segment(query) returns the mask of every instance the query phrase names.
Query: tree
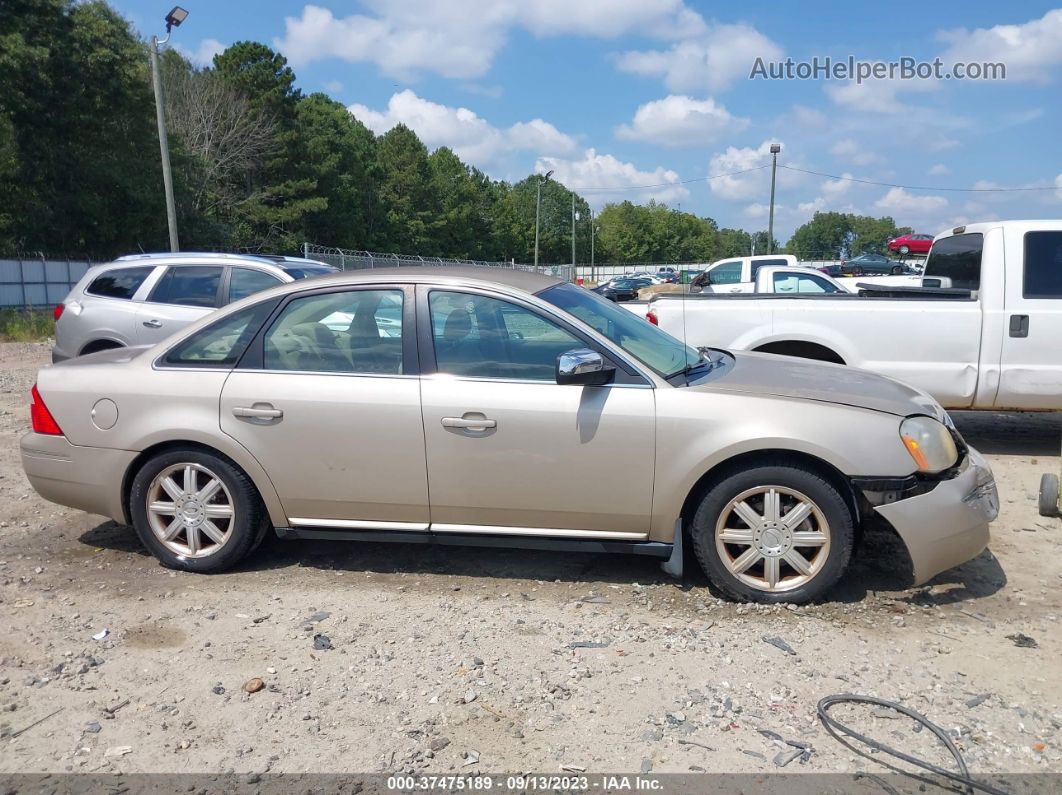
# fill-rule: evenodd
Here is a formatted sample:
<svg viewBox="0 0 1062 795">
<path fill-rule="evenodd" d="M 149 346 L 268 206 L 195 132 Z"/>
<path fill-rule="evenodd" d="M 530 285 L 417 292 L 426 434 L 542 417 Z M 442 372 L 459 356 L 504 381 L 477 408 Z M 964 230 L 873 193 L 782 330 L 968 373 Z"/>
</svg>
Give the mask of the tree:
<svg viewBox="0 0 1062 795">
<path fill-rule="evenodd" d="M 812 219 L 795 230 L 786 247 L 786 251 L 806 260 L 839 259 L 865 252 L 880 252 L 884 250 L 886 239 L 900 233 L 891 217 L 875 218 L 835 212 L 816 212 Z"/>
<path fill-rule="evenodd" d="M 400 123 L 377 140 L 377 158 L 381 174 L 378 189 L 379 202 L 384 209 L 380 239 L 383 250 L 418 254 L 432 248 L 429 232 L 433 219 L 434 204 L 431 189 L 432 174 L 426 147 L 408 127 Z"/>
</svg>

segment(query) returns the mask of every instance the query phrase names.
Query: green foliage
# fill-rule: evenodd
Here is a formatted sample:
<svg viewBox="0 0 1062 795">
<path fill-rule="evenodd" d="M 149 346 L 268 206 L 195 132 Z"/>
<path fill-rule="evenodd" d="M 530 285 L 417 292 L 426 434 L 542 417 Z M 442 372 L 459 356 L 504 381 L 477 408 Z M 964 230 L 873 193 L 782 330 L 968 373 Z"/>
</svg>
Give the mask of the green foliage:
<svg viewBox="0 0 1062 795">
<path fill-rule="evenodd" d="M 54 335 L 54 321 L 52 312 L 29 309 L 6 309 L 0 311 L 0 341 L 24 342 L 46 340 Z"/>
<path fill-rule="evenodd" d="M 829 212 L 816 212 L 813 218 L 796 230 L 787 245 L 787 251 L 802 259 L 835 259 L 852 256 L 867 252 L 874 253 L 884 253 L 888 238 L 910 231 L 910 227 L 897 227 L 891 217 L 876 218 L 845 213 Z"/>
<path fill-rule="evenodd" d="M 541 263 L 566 263 L 572 260 L 573 208 L 577 263 L 589 263 L 593 233 L 596 263 L 702 262 L 772 250 L 765 233 L 721 228 L 712 220 L 655 203 L 610 203 L 594 218 L 586 201 L 559 182 L 534 174 L 513 184 L 492 180 L 444 147 L 430 153 L 412 130 L 400 125 L 378 138 L 337 102 L 322 94 L 303 95 L 284 56 L 262 43 L 241 40 L 216 56 L 211 67 L 198 69 L 171 47 L 159 55 L 181 247 L 296 251 L 303 240 L 360 249 L 479 259 L 534 261 L 537 217 Z M 164 249 L 167 235 L 148 45 L 103 0 L 0 0 L 0 254 L 23 250 L 84 254 L 100 259 L 132 251 Z M 806 258 L 881 250 L 887 237 L 899 233 L 892 220 L 821 212 L 794 234 L 788 249 Z"/>
</svg>

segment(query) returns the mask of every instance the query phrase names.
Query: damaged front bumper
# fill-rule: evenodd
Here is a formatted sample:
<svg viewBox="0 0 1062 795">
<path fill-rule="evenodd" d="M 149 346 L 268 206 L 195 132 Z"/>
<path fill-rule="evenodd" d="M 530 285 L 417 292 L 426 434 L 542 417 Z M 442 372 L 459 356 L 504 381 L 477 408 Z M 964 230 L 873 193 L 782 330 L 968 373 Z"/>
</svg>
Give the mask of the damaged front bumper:
<svg viewBox="0 0 1062 795">
<path fill-rule="evenodd" d="M 994 478 L 989 466 L 981 454 L 969 447 L 968 454 L 954 477 L 937 483 L 933 489 L 917 495 L 875 506 L 873 510 L 892 525 L 905 544 L 912 561 L 915 584 L 923 583 L 939 573 L 974 558 L 986 548 L 990 538 L 989 525 L 999 514 L 999 501 Z"/>
</svg>

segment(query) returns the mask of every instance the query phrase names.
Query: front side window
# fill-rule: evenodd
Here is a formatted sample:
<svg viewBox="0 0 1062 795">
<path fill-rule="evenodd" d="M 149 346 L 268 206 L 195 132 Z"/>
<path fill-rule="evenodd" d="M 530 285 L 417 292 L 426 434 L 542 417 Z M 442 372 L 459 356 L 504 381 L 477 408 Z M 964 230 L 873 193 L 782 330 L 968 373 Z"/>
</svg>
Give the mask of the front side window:
<svg viewBox="0 0 1062 795">
<path fill-rule="evenodd" d="M 730 262 L 722 263 L 708 271 L 708 283 L 712 285 L 723 285 L 740 283 L 741 279 L 742 265 L 741 261 Z"/>
<path fill-rule="evenodd" d="M 233 267 L 231 271 L 229 287 L 228 303 L 234 302 L 257 292 L 277 286 L 282 283 L 279 279 L 272 275 L 263 271 L 241 267 Z"/>
<path fill-rule="evenodd" d="M 218 266 L 177 266 L 169 268 L 157 285 L 149 298 L 149 302 L 200 307 L 216 307 L 218 289 L 220 282 L 223 268 Z"/>
<path fill-rule="evenodd" d="M 402 317 L 403 295 L 402 290 L 354 290 L 303 296 L 289 302 L 264 336 L 264 369 L 271 370 L 386 375 L 400 375 L 403 371 Z"/>
<path fill-rule="evenodd" d="M 86 289 L 86 293 L 98 296 L 123 299 L 131 299 L 144 281 L 154 269 L 153 265 L 144 267 L 122 268 L 110 270 L 94 279 Z"/>
<path fill-rule="evenodd" d="M 1062 231 L 1038 231 L 1025 233 L 1024 242 L 1024 270 L 1023 297 L 1057 299 L 1062 298 Z"/>
<path fill-rule="evenodd" d="M 605 337 L 658 373 L 666 377 L 677 373 L 701 361 L 700 353 L 645 320 L 590 291 L 572 284 L 563 284 L 548 289 L 539 294 L 540 298 L 567 312 L 593 328 Z"/>
<path fill-rule="evenodd" d="M 983 235 L 979 233 L 968 233 L 939 239 L 932 247 L 925 264 L 924 277 L 942 279 L 942 286 L 968 290 L 979 290 L 983 241 Z"/>
<path fill-rule="evenodd" d="M 770 266 L 776 266 L 783 267 L 788 266 L 788 262 L 784 259 L 766 259 L 762 260 L 756 260 L 751 262 L 751 270 L 752 280 L 755 281 L 756 276 L 760 268 Z"/>
<path fill-rule="evenodd" d="M 229 368 L 233 367 L 276 304 L 274 300 L 262 302 L 235 312 L 195 332 L 168 352 L 163 361 L 166 365 L 189 367 L 206 367 Z"/>
<path fill-rule="evenodd" d="M 819 294 L 840 292 L 840 289 L 823 279 L 809 274 L 795 274 L 775 273 L 773 276 L 774 292 L 788 294 Z"/>
<path fill-rule="evenodd" d="M 587 347 L 578 338 L 540 315 L 517 305 L 502 300 L 471 294 L 441 291 L 431 291 L 429 301 L 437 369 L 441 373 L 473 377 L 554 381 L 556 377 L 556 363 L 558 355 L 570 350 Z"/>
</svg>

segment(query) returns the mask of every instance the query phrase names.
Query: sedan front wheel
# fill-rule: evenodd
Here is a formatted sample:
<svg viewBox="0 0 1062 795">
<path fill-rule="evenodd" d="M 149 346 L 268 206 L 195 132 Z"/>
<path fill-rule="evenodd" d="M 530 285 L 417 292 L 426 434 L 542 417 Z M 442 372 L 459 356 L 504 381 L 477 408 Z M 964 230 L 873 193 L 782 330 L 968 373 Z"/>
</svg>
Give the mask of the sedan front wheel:
<svg viewBox="0 0 1062 795">
<path fill-rule="evenodd" d="M 850 559 L 854 536 L 854 523 L 849 510 L 837 489 L 813 470 L 795 463 L 760 466 L 726 475 L 707 492 L 692 522 L 691 533 L 697 558 L 712 583 L 728 597 L 742 601 L 804 603 L 821 597 L 841 577 Z"/>
</svg>

